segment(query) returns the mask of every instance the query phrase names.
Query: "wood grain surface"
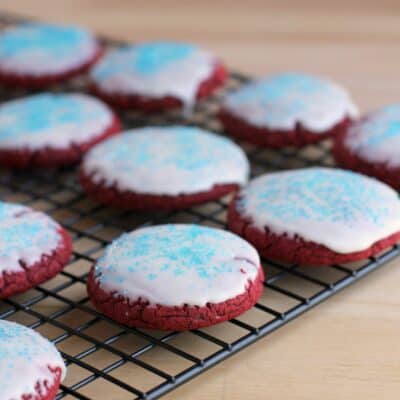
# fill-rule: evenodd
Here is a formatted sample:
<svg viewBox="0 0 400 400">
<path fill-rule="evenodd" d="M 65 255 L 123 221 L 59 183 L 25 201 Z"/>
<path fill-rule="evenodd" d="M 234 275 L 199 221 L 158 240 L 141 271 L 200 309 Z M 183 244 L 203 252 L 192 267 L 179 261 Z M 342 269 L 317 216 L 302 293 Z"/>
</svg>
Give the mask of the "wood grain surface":
<svg viewBox="0 0 400 400">
<path fill-rule="evenodd" d="M 60 0 L 0 0 L 1 9 L 53 21 L 79 23 L 105 34 L 134 41 L 153 39 L 177 39 L 196 42 L 215 51 L 233 68 L 255 75 L 288 70 L 298 70 L 330 76 L 350 88 L 363 111 L 392 102 L 400 101 L 400 1 L 313 1 L 301 2 L 249 0 L 245 1 L 198 1 Z M 294 399 L 298 400 L 329 399 L 398 399 L 400 391 L 400 262 L 396 261 L 372 274 L 344 292 L 220 365 L 165 397 L 167 399 L 233 399 Z M 90 395 L 97 399 L 118 399 L 100 390 Z"/>
</svg>

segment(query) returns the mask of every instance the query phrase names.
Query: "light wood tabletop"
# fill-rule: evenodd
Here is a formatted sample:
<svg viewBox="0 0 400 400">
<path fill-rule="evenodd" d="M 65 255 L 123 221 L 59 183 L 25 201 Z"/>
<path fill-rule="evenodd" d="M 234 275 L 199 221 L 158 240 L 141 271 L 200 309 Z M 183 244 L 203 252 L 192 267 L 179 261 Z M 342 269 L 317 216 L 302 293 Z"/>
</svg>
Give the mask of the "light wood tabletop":
<svg viewBox="0 0 400 400">
<path fill-rule="evenodd" d="M 399 0 L 365 1 L 340 0 L 332 2 L 314 1 L 301 2 L 252 0 L 242 1 L 190 1 L 68 0 L 2 0 L 0 9 L 55 22 L 67 22 L 85 25 L 100 33 L 137 42 L 152 39 L 177 39 L 196 42 L 220 55 L 231 68 L 253 75 L 261 75 L 279 71 L 297 70 L 329 76 L 349 88 L 363 112 L 388 103 L 400 101 L 400 4 Z M 394 261 L 303 316 L 168 395 L 165 399 L 253 399 L 293 399 L 300 400 L 325 399 L 398 399 L 400 391 L 400 261 Z M 93 395 L 98 399 L 105 398 L 102 392 Z"/>
</svg>

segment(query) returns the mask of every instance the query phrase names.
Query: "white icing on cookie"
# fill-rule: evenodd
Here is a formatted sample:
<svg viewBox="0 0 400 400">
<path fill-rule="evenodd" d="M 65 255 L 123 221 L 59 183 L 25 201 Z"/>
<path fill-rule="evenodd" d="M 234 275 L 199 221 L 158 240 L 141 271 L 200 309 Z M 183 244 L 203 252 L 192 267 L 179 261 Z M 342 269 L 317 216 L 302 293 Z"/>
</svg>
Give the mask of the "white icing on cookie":
<svg viewBox="0 0 400 400">
<path fill-rule="evenodd" d="M 298 236 L 306 240 L 321 244 L 334 251 L 343 254 L 365 250 L 376 242 L 400 231 L 400 199 L 396 192 L 383 183 L 356 173 L 337 169 L 321 168 L 309 168 L 263 175 L 255 179 L 241 192 L 237 207 L 240 214 L 251 220 L 253 225 L 261 229 L 268 228 L 278 235 L 286 234 L 290 237 Z"/>
<path fill-rule="evenodd" d="M 22 261 L 27 267 L 31 266 L 40 260 L 43 255 L 50 255 L 57 247 L 60 244 L 61 236 L 58 231 L 60 226 L 48 216 L 44 213 L 35 211 L 27 207 L 15 204 L 0 202 L 0 275 L 4 272 L 16 272 L 25 271 L 18 261 Z"/>
<path fill-rule="evenodd" d="M 68 148 L 73 144 L 79 144 L 84 143 L 102 134 L 111 126 L 113 119 L 113 114 L 107 106 L 98 100 L 85 94 L 61 94 L 44 93 L 0 104 L 0 149 L 15 149 L 28 148 L 33 150 L 48 147 L 57 149 Z"/>
<path fill-rule="evenodd" d="M 99 49 L 99 46 L 95 38 L 87 31 L 80 28 L 68 26 L 33 23 L 28 23 L 7 29 L 0 34 L 0 70 L 15 74 L 36 76 L 58 74 L 80 67 L 94 58 Z"/>
<path fill-rule="evenodd" d="M 32 396 L 37 395 L 35 387 L 38 382 L 41 386 L 43 391 L 45 391 L 44 383 L 47 381 L 49 386 L 55 385 L 54 376 L 48 367 L 54 368 L 60 368 L 62 372 L 62 379 L 64 379 L 66 374 L 66 368 L 61 356 L 54 345 L 38 333 L 31 329 L 15 323 L 3 320 L 0 320 L 0 377 L 1 399 L 8 400 L 21 400 L 23 395 L 28 395 Z"/>
<path fill-rule="evenodd" d="M 92 70 L 91 77 L 98 87 L 102 90 L 111 94 L 138 95 L 153 98 L 160 98 L 170 96 L 180 99 L 188 108 L 194 104 L 199 86 L 205 80 L 211 76 L 217 60 L 210 54 L 189 44 L 169 42 L 152 42 L 135 46 L 118 49 L 111 52 L 102 59 Z"/>
<path fill-rule="evenodd" d="M 371 114 L 351 127 L 348 132 L 345 139 L 345 145 L 356 155 L 370 162 L 383 163 L 390 167 L 400 167 L 400 104 L 396 104 L 385 107 Z"/>
<path fill-rule="evenodd" d="M 130 130 L 118 136 L 99 144 L 89 151 L 84 158 L 82 166 L 85 175 L 91 175 L 93 182 L 108 186 L 115 185 L 121 191 L 126 190 L 141 194 L 172 195 L 195 193 L 209 190 L 218 184 L 246 184 L 249 172 L 249 163 L 243 151 L 231 141 L 225 138 L 197 128 L 178 126 L 171 127 L 149 127 Z"/>
<path fill-rule="evenodd" d="M 257 251 L 247 242 L 230 232 L 202 226 L 177 224 L 178 225 L 164 225 L 142 228 L 123 235 L 107 247 L 106 251 L 95 267 L 95 276 L 103 290 L 116 293 L 133 300 L 144 299 L 153 304 L 168 306 L 181 306 L 185 304 L 203 306 L 209 303 L 220 303 L 244 293 L 249 281 L 255 281 L 260 269 L 260 261 Z"/>
<path fill-rule="evenodd" d="M 345 89 L 328 80 L 320 78 L 297 73 L 288 73 L 274 76 L 253 82 L 228 95 L 223 105 L 226 110 L 255 126 L 279 130 L 293 130 L 299 124 L 316 134 L 325 132 L 347 117 L 354 118 L 358 116 L 358 110 Z"/>
</svg>

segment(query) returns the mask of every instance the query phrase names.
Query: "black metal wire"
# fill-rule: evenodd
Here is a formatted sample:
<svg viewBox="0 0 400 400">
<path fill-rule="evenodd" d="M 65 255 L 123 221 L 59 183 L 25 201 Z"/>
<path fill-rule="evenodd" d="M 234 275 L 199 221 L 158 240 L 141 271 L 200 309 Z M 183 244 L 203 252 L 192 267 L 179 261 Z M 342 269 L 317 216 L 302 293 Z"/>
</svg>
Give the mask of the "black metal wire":
<svg viewBox="0 0 400 400">
<path fill-rule="evenodd" d="M 107 396 L 112 398 L 112 390 L 118 390 L 118 398 L 155 399 L 172 390 L 287 323 L 380 266 L 400 255 L 399 247 L 395 246 L 378 256 L 352 265 L 335 265 L 313 269 L 295 265 L 284 265 L 264 259 L 267 276 L 265 283 L 266 294 L 255 307 L 241 317 L 222 324 L 215 330 L 208 328 L 187 333 L 167 332 L 160 336 L 158 332 L 128 328 L 98 313 L 90 305 L 84 288 L 88 269 L 112 238 L 104 234 L 104 230 L 113 230 L 116 234 L 145 225 L 185 221 L 224 228 L 228 198 L 178 212 L 143 214 L 109 209 L 88 200 L 80 190 L 74 168 L 54 170 L 37 170 L 25 172 L 0 171 L 0 196 L 2 200 L 18 201 L 47 212 L 61 222 L 73 236 L 74 242 L 73 260 L 57 279 L 62 279 L 56 286 L 45 284 L 24 294 L 0 302 L 0 318 L 12 319 L 39 330 L 49 327 L 61 332 L 50 339 L 60 348 L 74 380 L 66 379 L 56 399 L 68 397 L 87 400 L 94 390 L 103 390 L 105 382 L 108 386 Z M 244 147 L 251 162 L 253 177 L 270 170 L 318 165 L 333 165 L 328 142 L 301 150 L 287 149 L 279 152 L 248 146 Z M 120 112 L 125 128 L 154 124 L 165 125 L 180 123 L 196 125 L 219 132 L 220 128 L 214 116 L 221 93 L 211 99 L 201 103 L 190 118 L 183 118 L 177 110 L 155 116 L 144 116 L 136 112 Z M 158 350 L 169 356 L 173 356 L 182 367 L 172 372 L 166 371 L 155 356 L 155 366 L 145 357 Z M 54 88 L 57 91 L 75 91 L 84 89 L 84 79 L 80 78 Z M 25 95 L 30 92 L 1 89 L 0 94 L 1 101 Z M 240 86 L 248 78 L 234 73 L 230 76 L 227 90 Z M 0 14 L 0 28 L 23 21 L 18 17 Z M 101 352 L 114 359 L 105 365 L 99 365 L 90 358 Z M 140 370 L 156 378 L 143 389 L 141 385 Z M 74 345 L 67 344 L 72 340 L 86 342 L 85 348 L 77 353 Z M 134 366 L 137 371 L 128 376 L 120 373 L 125 366 Z M 103 338 L 101 324 L 113 331 Z M 117 46 L 118 42 L 103 38 L 107 46 Z M 49 302 L 54 303 L 50 315 L 44 311 Z M 119 345 L 128 339 L 129 350 Z M 80 368 L 80 374 L 71 373 L 72 368 Z M 198 350 L 204 348 L 208 350 L 199 355 Z M 70 315 L 80 314 L 76 321 Z"/>
</svg>

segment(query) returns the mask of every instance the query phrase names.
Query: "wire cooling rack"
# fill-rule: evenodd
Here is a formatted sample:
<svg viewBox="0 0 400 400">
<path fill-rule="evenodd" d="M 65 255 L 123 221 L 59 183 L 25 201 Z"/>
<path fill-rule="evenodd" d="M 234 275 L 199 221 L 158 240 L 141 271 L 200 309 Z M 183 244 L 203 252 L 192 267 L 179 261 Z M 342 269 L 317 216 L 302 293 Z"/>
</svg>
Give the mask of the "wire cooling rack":
<svg viewBox="0 0 400 400">
<path fill-rule="evenodd" d="M 99 399 L 99 392 L 103 398 L 119 399 L 154 399 L 170 391 L 282 326 L 400 254 L 400 249 L 396 246 L 375 257 L 357 263 L 316 268 L 294 265 L 285 265 L 264 259 L 266 275 L 264 295 L 253 308 L 240 317 L 213 327 L 182 333 L 153 331 L 128 328 L 105 317 L 95 311 L 88 300 L 85 288 L 85 282 L 89 268 L 103 252 L 104 247 L 123 232 L 145 225 L 167 223 L 188 222 L 224 228 L 229 197 L 179 212 L 142 214 L 106 208 L 91 201 L 82 194 L 76 179 L 76 172 L 74 168 L 53 171 L 36 170 L 24 172 L 0 171 L 0 200 L 19 202 L 48 213 L 62 224 L 72 235 L 74 242 L 73 258 L 63 272 L 49 282 L 18 296 L 0 302 L 0 317 L 22 323 L 42 333 L 54 342 L 62 353 L 68 367 L 68 375 L 59 392 L 57 399 Z M 273 170 L 318 165 L 333 166 L 329 141 L 300 150 L 287 149 L 277 152 L 243 145 L 251 162 L 253 176 Z M 189 119 L 184 119 L 177 111 L 145 118 L 136 112 L 120 112 L 125 128 L 152 124 L 161 125 L 180 123 L 195 125 L 219 132 L 221 128 L 214 117 L 222 91 L 210 100 L 201 103 Z M 85 76 L 51 89 L 57 91 L 75 91 L 84 89 Z M 226 91 L 239 86 L 248 79 L 237 74 L 231 74 Z M 2 89 L 0 93 L 0 101 L 26 95 L 24 91 L 13 91 Z M 19 18 L 0 14 L 0 28 L 20 22 Z M 105 45 L 116 46 L 118 42 L 106 39 Z"/>
</svg>

